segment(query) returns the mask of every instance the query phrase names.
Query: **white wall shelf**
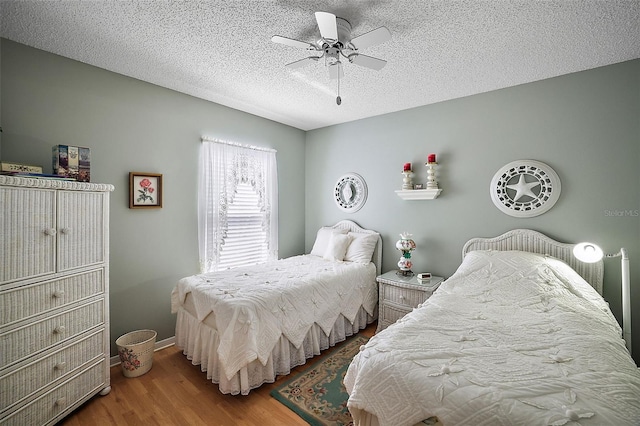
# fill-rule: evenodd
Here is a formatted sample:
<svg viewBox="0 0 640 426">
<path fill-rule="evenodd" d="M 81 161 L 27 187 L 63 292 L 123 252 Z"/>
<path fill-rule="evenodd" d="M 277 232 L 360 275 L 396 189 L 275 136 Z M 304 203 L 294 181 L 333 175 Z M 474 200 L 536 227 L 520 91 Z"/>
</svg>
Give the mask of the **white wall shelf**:
<svg viewBox="0 0 640 426">
<path fill-rule="evenodd" d="M 434 199 L 438 197 L 442 191 L 442 189 L 419 189 L 415 190 L 397 190 L 395 191 L 398 196 L 404 200 L 429 200 Z"/>
</svg>

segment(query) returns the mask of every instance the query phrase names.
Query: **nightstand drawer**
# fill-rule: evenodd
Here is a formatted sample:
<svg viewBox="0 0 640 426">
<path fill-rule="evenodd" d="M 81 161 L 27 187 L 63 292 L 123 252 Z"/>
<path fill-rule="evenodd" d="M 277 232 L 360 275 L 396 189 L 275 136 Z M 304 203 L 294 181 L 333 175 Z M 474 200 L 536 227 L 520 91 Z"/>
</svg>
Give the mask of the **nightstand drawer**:
<svg viewBox="0 0 640 426">
<path fill-rule="evenodd" d="M 384 321 L 393 324 L 399 319 L 405 316 L 405 315 L 413 310 L 413 308 L 405 308 L 398 306 L 384 303 L 381 308 L 382 312 L 382 317 Z"/>
<path fill-rule="evenodd" d="M 381 294 L 382 299 L 393 303 L 411 308 L 415 307 L 419 304 L 424 302 L 432 293 L 408 288 L 403 288 L 388 284 L 382 284 L 381 286 L 382 296 Z"/>
</svg>

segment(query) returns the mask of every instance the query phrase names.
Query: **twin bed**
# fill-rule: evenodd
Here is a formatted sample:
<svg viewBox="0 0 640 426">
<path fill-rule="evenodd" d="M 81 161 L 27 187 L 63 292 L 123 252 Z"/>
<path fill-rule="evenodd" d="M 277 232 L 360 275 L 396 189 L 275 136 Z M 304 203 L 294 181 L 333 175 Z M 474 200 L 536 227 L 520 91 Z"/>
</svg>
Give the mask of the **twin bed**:
<svg viewBox="0 0 640 426">
<path fill-rule="evenodd" d="M 274 382 L 277 375 L 288 375 L 291 369 L 364 328 L 377 318 L 377 284 L 375 279 L 381 270 L 381 239 L 378 233 L 362 228 L 352 221 L 344 220 L 331 227 L 320 228 L 311 253 L 251 267 L 197 275 L 181 279 L 172 293 L 172 312 L 177 313 L 176 344 L 195 365 L 200 365 L 211 381 L 218 384 L 221 392 L 247 395 L 250 390 L 263 384 Z"/>
<path fill-rule="evenodd" d="M 451 425 L 640 425 L 640 373 L 625 346 L 620 327 L 600 293 L 602 289 L 603 263 L 587 264 L 575 260 L 572 254 L 573 245 L 558 243 L 535 231 L 515 230 L 496 238 L 470 240 L 463 249 L 463 261 L 455 273 L 422 305 L 371 339 L 349 366 L 344 382 L 350 396 L 348 406 L 356 426 L 432 424 Z"/>
<path fill-rule="evenodd" d="M 493 239 L 475 238 L 464 244 L 462 265 L 427 301 L 393 325 L 372 337 L 350 364 L 344 382 L 350 396 L 347 404 L 356 426 L 432 424 L 451 425 L 566 425 L 640 425 L 640 373 L 624 344 L 619 325 L 602 297 L 603 261 L 586 265 L 572 256 L 572 244 L 559 243 L 535 231 L 515 230 Z M 319 229 L 312 253 L 251 268 L 188 277 L 179 282 L 172 295 L 172 310 L 177 313 L 176 343 L 225 393 L 246 394 L 252 389 L 290 372 L 291 368 L 362 329 L 377 317 L 377 287 L 374 278 L 381 273 L 381 236 L 346 220 L 332 227 Z"/>
</svg>

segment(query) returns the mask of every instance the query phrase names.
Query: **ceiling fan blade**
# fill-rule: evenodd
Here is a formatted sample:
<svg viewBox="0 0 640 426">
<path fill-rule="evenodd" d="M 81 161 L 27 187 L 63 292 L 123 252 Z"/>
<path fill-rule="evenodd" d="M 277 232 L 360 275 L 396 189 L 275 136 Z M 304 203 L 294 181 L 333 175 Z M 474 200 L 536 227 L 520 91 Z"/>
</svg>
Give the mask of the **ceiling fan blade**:
<svg viewBox="0 0 640 426">
<path fill-rule="evenodd" d="M 351 40 L 351 44 L 357 49 L 363 49 L 375 45 L 383 43 L 391 39 L 391 33 L 387 28 L 383 26 L 356 37 Z"/>
<path fill-rule="evenodd" d="M 315 14 L 317 22 L 322 38 L 329 40 L 338 41 L 337 23 L 335 15 L 327 12 L 316 12 Z"/>
<path fill-rule="evenodd" d="M 349 56 L 350 62 L 360 66 L 376 70 L 380 70 L 386 65 L 387 61 L 380 59 L 360 54 L 354 54 Z"/>
<path fill-rule="evenodd" d="M 271 39 L 272 42 L 278 43 L 298 48 L 308 49 L 315 50 L 315 46 L 309 43 L 277 35 L 274 35 Z"/>
<path fill-rule="evenodd" d="M 343 78 L 344 74 L 342 64 L 341 62 L 338 62 L 331 64 L 328 66 L 329 70 L 329 78 L 333 80 L 339 78 Z"/>
<path fill-rule="evenodd" d="M 317 57 L 311 56 L 313 57 L 309 57 L 284 65 L 287 67 L 293 69 L 301 68 L 310 64 L 318 61 L 319 57 Z"/>
</svg>

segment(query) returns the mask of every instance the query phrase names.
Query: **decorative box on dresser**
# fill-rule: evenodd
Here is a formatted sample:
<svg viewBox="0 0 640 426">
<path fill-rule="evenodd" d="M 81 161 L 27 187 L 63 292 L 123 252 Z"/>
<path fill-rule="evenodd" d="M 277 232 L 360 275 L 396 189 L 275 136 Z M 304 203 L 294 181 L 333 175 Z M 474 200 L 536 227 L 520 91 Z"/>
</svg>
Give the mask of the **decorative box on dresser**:
<svg viewBox="0 0 640 426">
<path fill-rule="evenodd" d="M 0 425 L 42 425 L 55 423 L 97 393 L 105 395 L 110 391 L 109 361 L 110 355 L 108 288 L 109 276 L 108 264 L 109 248 L 109 198 L 113 185 L 5 176 L 0 177 Z"/>
<path fill-rule="evenodd" d="M 443 277 L 432 276 L 431 279 L 423 283 L 419 281 L 415 275 L 405 276 L 398 274 L 397 271 L 390 271 L 375 278 L 379 284 L 379 313 L 378 324 L 376 332 L 380 332 L 411 311 L 430 297 L 443 281 Z"/>
</svg>

